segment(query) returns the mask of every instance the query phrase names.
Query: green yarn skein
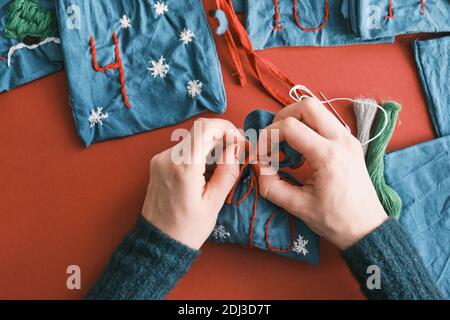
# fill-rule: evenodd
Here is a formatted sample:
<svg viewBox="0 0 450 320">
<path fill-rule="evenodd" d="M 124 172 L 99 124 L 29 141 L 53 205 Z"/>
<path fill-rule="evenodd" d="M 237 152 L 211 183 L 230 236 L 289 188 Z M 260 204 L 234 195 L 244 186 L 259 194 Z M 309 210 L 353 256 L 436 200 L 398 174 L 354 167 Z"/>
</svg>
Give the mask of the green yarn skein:
<svg viewBox="0 0 450 320">
<path fill-rule="evenodd" d="M 22 40 L 27 37 L 40 38 L 49 36 L 56 30 L 56 18 L 54 13 L 42 9 L 38 0 L 14 0 L 10 5 L 8 11 L 8 16 L 4 35 L 8 38 Z"/>
<path fill-rule="evenodd" d="M 387 214 L 395 219 L 399 219 L 402 207 L 402 201 L 399 195 L 386 183 L 384 173 L 384 158 L 387 146 L 393 134 L 401 107 L 398 103 L 392 102 L 385 102 L 382 107 L 386 110 L 388 117 L 388 124 L 381 136 L 370 143 L 367 153 L 366 161 L 369 174 L 380 200 Z M 385 123 L 385 117 L 383 112 L 378 112 L 372 130 L 372 134 L 374 135 L 381 131 Z"/>
</svg>

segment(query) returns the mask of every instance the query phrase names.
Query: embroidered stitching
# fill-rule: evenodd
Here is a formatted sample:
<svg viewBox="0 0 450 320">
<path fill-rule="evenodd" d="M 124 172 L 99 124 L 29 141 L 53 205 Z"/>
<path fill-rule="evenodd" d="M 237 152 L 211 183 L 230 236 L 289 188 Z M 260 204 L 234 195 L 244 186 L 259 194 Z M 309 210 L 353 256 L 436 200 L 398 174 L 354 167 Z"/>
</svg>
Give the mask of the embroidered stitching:
<svg viewBox="0 0 450 320">
<path fill-rule="evenodd" d="M 54 37 L 50 37 L 45 39 L 39 43 L 38 44 L 28 45 L 24 43 L 19 43 L 13 46 L 9 49 L 7 63 L 8 67 L 12 66 L 11 65 L 11 58 L 14 53 L 18 50 L 26 48 L 27 49 L 31 50 L 39 48 L 39 47 L 51 42 L 58 44 L 62 44 L 59 38 Z"/>
<path fill-rule="evenodd" d="M 216 225 L 212 233 L 212 236 L 217 240 L 225 240 L 229 239 L 231 235 L 226 229 L 223 225 Z"/>
<path fill-rule="evenodd" d="M 151 72 L 151 74 L 154 78 L 159 77 L 163 79 L 166 77 L 170 69 L 170 67 L 165 61 L 165 57 L 161 56 L 158 61 L 152 60 L 148 62 L 152 65 L 152 66 L 146 69 Z"/>
<path fill-rule="evenodd" d="M 50 36 L 56 29 L 56 18 L 53 12 L 42 9 L 39 2 L 36 0 L 13 0 L 10 5 L 8 11 L 8 15 L 4 35 L 8 38 L 13 38 L 21 41 L 27 37 L 38 38 L 38 39 Z"/>
<path fill-rule="evenodd" d="M 126 107 L 129 108 L 131 107 L 128 96 L 127 96 L 125 80 L 125 75 L 121 58 L 120 53 L 118 38 L 115 32 L 113 34 L 113 38 L 115 46 L 115 50 L 116 62 L 107 65 L 103 67 L 100 67 L 97 61 L 95 44 L 93 35 L 90 37 L 91 55 L 92 55 L 93 67 L 96 72 L 105 72 L 108 70 L 113 70 L 118 69 L 119 73 L 121 85 L 121 89 L 124 102 Z"/>
<path fill-rule="evenodd" d="M 298 16 L 297 1 L 299 0 L 293 0 L 293 5 L 294 3 L 293 13 L 295 20 L 296 23 L 301 30 L 308 32 L 313 32 L 318 31 L 324 28 L 328 22 L 329 18 L 329 1 L 325 0 L 324 15 L 324 19 L 322 23 L 317 27 L 311 28 L 309 28 L 302 26 L 300 20 Z"/>
<path fill-rule="evenodd" d="M 303 256 L 306 256 L 309 252 L 309 251 L 306 246 L 307 246 L 308 242 L 310 241 L 305 239 L 300 235 L 298 235 L 298 237 L 296 241 L 294 242 L 294 246 L 292 250 L 294 252 L 298 255 L 303 254 Z"/>
<path fill-rule="evenodd" d="M 103 111 L 103 107 L 97 107 L 97 109 L 92 109 L 88 119 L 90 126 L 90 128 L 92 128 L 98 124 L 103 125 L 103 121 L 108 118 L 108 113 L 104 113 Z"/>
<path fill-rule="evenodd" d="M 270 224 L 273 219 L 278 212 L 274 211 L 266 222 L 265 227 L 265 241 L 267 246 L 271 251 L 276 252 L 282 253 L 289 252 L 294 249 L 295 245 L 295 221 L 293 216 L 288 214 L 289 218 L 291 231 L 291 242 L 288 248 L 284 249 L 278 248 L 273 248 L 270 242 L 269 234 L 269 230 Z"/>
<path fill-rule="evenodd" d="M 279 11 L 279 4 L 278 0 L 274 0 L 274 26 L 273 30 L 281 30 L 284 28 L 280 25 L 279 20 L 280 16 Z"/>
<path fill-rule="evenodd" d="M 180 32 L 179 41 L 186 45 L 192 42 L 195 37 L 195 35 L 189 28 L 185 28 Z"/>
<path fill-rule="evenodd" d="M 197 80 L 191 80 L 193 81 L 189 81 L 187 85 L 187 89 L 189 97 L 193 99 L 202 94 L 203 87 L 203 83 L 201 81 Z"/>
<path fill-rule="evenodd" d="M 154 8 L 157 15 L 160 16 L 164 15 L 169 11 L 167 3 L 164 1 L 158 1 L 154 4 Z"/>
<path fill-rule="evenodd" d="M 127 29 L 132 28 L 131 21 L 132 20 L 125 15 L 123 15 L 123 16 L 119 21 L 120 25 L 122 29 Z"/>
<path fill-rule="evenodd" d="M 388 9 L 389 11 L 387 16 L 385 16 L 385 19 L 391 19 L 395 18 L 394 14 L 393 13 L 393 0 L 389 0 L 389 5 Z M 421 12 L 422 16 L 425 16 L 425 7 L 426 5 L 425 0 L 421 0 Z"/>
</svg>

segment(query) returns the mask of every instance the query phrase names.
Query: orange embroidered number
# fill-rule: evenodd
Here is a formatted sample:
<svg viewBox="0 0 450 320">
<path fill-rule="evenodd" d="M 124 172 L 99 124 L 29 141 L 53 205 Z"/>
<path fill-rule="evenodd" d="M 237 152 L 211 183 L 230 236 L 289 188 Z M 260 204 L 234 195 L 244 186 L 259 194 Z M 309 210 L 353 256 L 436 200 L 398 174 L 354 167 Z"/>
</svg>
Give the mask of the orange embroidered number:
<svg viewBox="0 0 450 320">
<path fill-rule="evenodd" d="M 329 19 L 329 1 L 325 0 L 324 13 L 324 19 L 322 23 L 317 27 L 311 28 L 303 27 L 298 16 L 297 0 L 293 0 L 293 13 L 295 20 L 295 21 L 299 28 L 303 30 L 303 31 L 310 32 L 318 31 L 324 28 L 326 25 Z"/>
</svg>

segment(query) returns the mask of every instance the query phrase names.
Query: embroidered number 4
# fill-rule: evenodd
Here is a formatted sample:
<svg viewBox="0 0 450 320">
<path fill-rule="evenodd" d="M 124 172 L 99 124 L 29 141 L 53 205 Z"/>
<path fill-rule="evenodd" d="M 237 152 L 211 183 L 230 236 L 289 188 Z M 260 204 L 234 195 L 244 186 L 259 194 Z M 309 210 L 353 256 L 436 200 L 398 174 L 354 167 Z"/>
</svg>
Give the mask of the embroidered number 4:
<svg viewBox="0 0 450 320">
<path fill-rule="evenodd" d="M 109 64 L 104 67 L 100 67 L 97 61 L 95 44 L 93 35 L 90 37 L 90 41 L 91 51 L 93 63 L 93 68 L 98 72 L 105 72 L 108 70 L 112 70 L 116 69 L 119 71 L 120 79 L 122 90 L 122 94 L 125 105 L 129 109 L 131 106 L 127 95 L 125 81 L 125 75 L 121 58 L 117 35 L 114 31 L 113 35 L 113 39 L 115 44 L 115 52 L 116 62 Z"/>
</svg>

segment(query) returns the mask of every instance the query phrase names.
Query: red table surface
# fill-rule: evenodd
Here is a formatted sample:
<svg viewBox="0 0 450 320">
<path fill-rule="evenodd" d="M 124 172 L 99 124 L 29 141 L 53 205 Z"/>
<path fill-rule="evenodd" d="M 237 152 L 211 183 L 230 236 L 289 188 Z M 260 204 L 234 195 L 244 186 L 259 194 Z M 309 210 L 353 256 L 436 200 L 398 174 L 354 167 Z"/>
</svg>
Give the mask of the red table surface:
<svg viewBox="0 0 450 320">
<path fill-rule="evenodd" d="M 114 249 L 134 223 L 143 202 L 148 178 L 148 168 L 151 157 L 171 146 L 170 134 L 177 127 L 190 128 L 193 118 L 179 125 L 122 139 L 99 143 L 85 150 L 78 138 L 68 101 L 68 88 L 65 74 L 60 72 L 0 95 L 0 298 L 49 299 L 81 299 L 99 275 Z M 295 81 L 315 90 L 321 90 L 328 98 L 368 96 L 381 100 L 393 99 L 403 105 L 399 123 L 389 148 L 395 150 L 433 139 L 434 135 L 410 45 L 417 36 L 400 37 L 394 45 L 369 45 L 326 48 L 297 47 L 266 50 L 260 54 L 270 60 Z M 174 299 L 358 299 L 364 298 L 336 247 L 323 240 L 321 246 L 321 264 L 316 266 L 294 261 L 255 249 L 247 249 L 232 245 L 206 244 L 198 261 L 167 298 Z M 240 87 L 232 76 L 234 70 L 223 38 L 215 37 L 222 66 L 228 101 L 228 111 L 222 116 L 240 127 L 249 111 L 259 108 L 275 111 L 280 110 L 280 105 L 270 98 L 256 81 L 250 68 L 246 66 L 251 80 L 247 88 Z M 66 268 L 70 265 L 80 265 L 82 274 L 82 290 L 68 290 L 66 286 Z M 341 114 L 355 127 L 354 116 L 350 104 L 335 104 Z M 210 112 L 206 117 L 218 117 Z"/>
</svg>

